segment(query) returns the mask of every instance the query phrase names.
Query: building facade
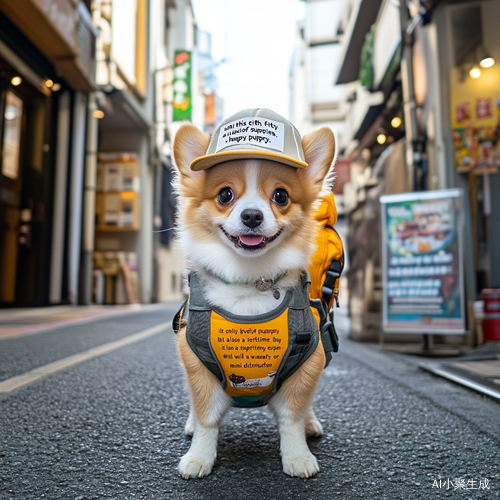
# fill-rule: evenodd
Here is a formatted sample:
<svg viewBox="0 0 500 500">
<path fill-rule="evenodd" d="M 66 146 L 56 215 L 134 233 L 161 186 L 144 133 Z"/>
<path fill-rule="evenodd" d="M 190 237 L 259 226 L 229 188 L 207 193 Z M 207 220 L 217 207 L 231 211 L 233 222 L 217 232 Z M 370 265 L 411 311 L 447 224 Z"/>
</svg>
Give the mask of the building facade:
<svg viewBox="0 0 500 500">
<path fill-rule="evenodd" d="M 96 89 L 94 74 L 96 33 L 92 25 L 88 2 L 77 2 L 66 0 L 13 2 L 5 0 L 0 2 L 0 89 L 1 145 L 0 193 L 0 306 L 36 306 L 78 301 L 78 274 L 80 261 L 82 200 L 87 130 L 89 126 L 88 109 L 89 98 Z"/>
<path fill-rule="evenodd" d="M 183 262 L 173 240 L 176 201 L 172 183 L 171 145 L 177 129 L 186 119 L 205 129 L 207 93 L 216 103 L 217 97 L 206 81 L 210 67 L 205 50 L 203 71 L 199 70 L 197 27 L 191 2 L 187 0 L 76 1 L 72 0 L 0 0 L 0 108 L 1 112 L 0 225 L 0 307 L 64 304 L 117 304 L 177 299 L 181 297 Z M 212 127 L 215 120 L 217 105 L 211 111 Z M 183 83 L 189 91 L 182 92 Z"/>
<path fill-rule="evenodd" d="M 350 160 L 344 157 L 345 127 L 349 107 L 344 86 L 335 84 L 334 77 L 337 62 L 341 56 L 343 33 L 343 17 L 346 0 L 312 0 L 305 3 L 305 18 L 297 23 L 293 54 L 290 69 L 290 115 L 292 121 L 302 135 L 320 126 L 328 126 L 336 133 L 338 160 L 336 166 L 337 181 L 334 187 L 337 209 L 340 216 L 344 214 L 343 185 L 350 175 Z"/>
<path fill-rule="evenodd" d="M 500 1 L 426 1 L 412 0 L 398 3 L 385 0 L 348 0 L 344 7 L 342 49 L 333 81 L 345 89 L 345 99 L 349 107 L 343 126 L 342 144 L 344 155 L 351 160 L 351 177 L 345 188 L 345 204 L 349 229 L 350 267 L 349 274 L 349 302 L 354 337 L 362 339 L 377 338 L 381 323 L 381 274 L 380 195 L 461 187 L 463 194 L 465 295 L 469 314 L 469 329 L 473 329 L 473 302 L 479 299 L 482 288 L 500 286 L 499 267 L 495 256 L 499 254 L 500 234 L 495 224 L 500 208 L 494 194 L 499 182 L 499 104 L 498 95 L 500 43 L 494 21 L 499 15 Z"/>
</svg>

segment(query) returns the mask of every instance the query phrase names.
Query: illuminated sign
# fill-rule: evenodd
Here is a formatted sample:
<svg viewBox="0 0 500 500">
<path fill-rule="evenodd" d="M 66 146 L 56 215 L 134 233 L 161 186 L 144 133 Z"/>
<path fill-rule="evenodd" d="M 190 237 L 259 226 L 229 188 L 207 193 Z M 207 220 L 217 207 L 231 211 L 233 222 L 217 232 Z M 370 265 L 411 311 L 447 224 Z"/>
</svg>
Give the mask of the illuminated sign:
<svg viewBox="0 0 500 500">
<path fill-rule="evenodd" d="M 192 103 L 191 96 L 191 51 L 175 51 L 174 67 L 173 98 L 173 121 L 178 121 L 191 120 Z"/>
</svg>

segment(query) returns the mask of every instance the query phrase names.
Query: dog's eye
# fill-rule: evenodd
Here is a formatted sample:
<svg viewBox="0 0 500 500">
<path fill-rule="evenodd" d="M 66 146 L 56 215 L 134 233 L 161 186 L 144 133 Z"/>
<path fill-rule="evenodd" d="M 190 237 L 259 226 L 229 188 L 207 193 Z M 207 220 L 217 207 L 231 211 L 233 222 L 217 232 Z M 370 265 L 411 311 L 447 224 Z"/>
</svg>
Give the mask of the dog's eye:
<svg viewBox="0 0 500 500">
<path fill-rule="evenodd" d="M 288 192 L 283 188 L 278 188 L 274 191 L 272 201 L 278 205 L 281 206 L 287 205 L 289 198 Z"/>
<path fill-rule="evenodd" d="M 229 187 L 225 187 L 220 190 L 220 191 L 218 195 L 218 199 L 221 204 L 227 204 L 231 202 L 233 200 L 234 196 L 232 189 Z"/>
</svg>

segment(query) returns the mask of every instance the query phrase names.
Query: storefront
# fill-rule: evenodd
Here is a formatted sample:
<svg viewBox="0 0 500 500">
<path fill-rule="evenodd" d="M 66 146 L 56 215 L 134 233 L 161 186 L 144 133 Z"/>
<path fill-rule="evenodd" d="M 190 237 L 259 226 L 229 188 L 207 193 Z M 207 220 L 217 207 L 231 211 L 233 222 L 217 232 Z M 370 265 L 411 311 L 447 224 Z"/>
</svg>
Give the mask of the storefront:
<svg viewBox="0 0 500 500">
<path fill-rule="evenodd" d="M 461 40 L 460 44 L 455 42 L 453 51 L 454 61 L 449 74 L 450 90 L 449 101 L 450 111 L 449 116 L 451 132 L 454 174 L 467 192 L 469 204 L 473 247 L 473 263 L 475 271 L 477 299 L 482 288 L 500 288 L 500 265 L 497 260 L 500 253 L 500 231 L 497 223 L 500 212 L 500 200 L 496 194 L 500 189 L 500 37 L 496 21 L 500 15 L 500 1 L 495 0 L 450 7 L 448 12 L 454 39 Z"/>
<path fill-rule="evenodd" d="M 108 93 L 104 93 L 104 99 L 101 105 L 103 116 L 99 121 L 99 133 L 96 186 L 94 276 L 93 303 L 121 304 L 151 301 L 152 286 L 151 288 L 153 255 L 152 210 L 153 204 L 152 163 L 149 145 L 149 135 L 153 127 L 141 108 L 127 91 L 112 88 Z"/>
<path fill-rule="evenodd" d="M 86 122 L 86 92 L 92 91 L 93 58 L 89 48 L 93 42 L 93 35 L 88 11 L 83 3 L 78 6 L 60 1 L 54 2 L 54 8 L 45 11 L 35 2 L 20 3 L 0 1 L 0 307 L 33 306 L 77 302 L 79 256 L 81 226 L 70 225 L 71 218 L 78 220 L 81 212 L 81 191 L 84 166 Z M 63 25 L 49 16 L 59 13 L 68 13 L 68 22 Z M 73 30 L 73 37 L 68 37 L 67 29 Z"/>
<path fill-rule="evenodd" d="M 413 190 L 413 176 L 405 162 L 405 142 L 406 122 L 400 64 L 401 58 L 401 35 L 398 6 L 390 1 L 378 2 L 379 8 L 362 13 L 374 24 L 365 21 L 366 36 L 360 51 L 360 64 L 355 75 L 349 61 L 344 60 L 337 81 L 347 81 L 351 78 L 359 78 L 361 84 L 352 97 L 351 114 L 347 120 L 352 136 L 351 144 L 347 148 L 347 155 L 351 161 L 350 179 L 344 189 L 345 210 L 348 229 L 347 244 L 349 251 L 348 290 L 348 301 L 351 320 L 351 337 L 360 340 L 374 340 L 378 338 L 381 322 L 382 287 L 381 256 L 382 241 L 381 228 L 380 196 Z M 351 45 L 357 41 L 352 37 Z"/>
<path fill-rule="evenodd" d="M 65 92 L 57 81 L 55 67 L 4 17 L 0 58 L 0 104 L 2 153 L 0 183 L 0 305 L 40 305 L 48 295 L 50 284 L 50 258 L 51 214 L 53 210 L 54 187 L 53 183 L 57 127 L 57 110 L 60 98 Z M 57 92 L 46 86 L 51 80 L 56 86 Z"/>
<path fill-rule="evenodd" d="M 459 2 L 436 2 L 420 23 L 414 34 L 414 79 L 419 129 L 425 142 L 425 149 L 429 164 L 429 189 L 461 188 L 464 194 L 464 255 L 465 287 L 468 304 L 469 328 L 474 329 L 471 322 L 473 302 L 480 299 L 481 289 L 500 287 L 500 232 L 497 227 L 500 214 L 500 199 L 495 195 L 500 189 L 500 175 L 498 171 L 500 164 L 500 93 L 498 84 L 500 80 L 500 35 L 496 21 L 500 15 L 500 0 Z M 419 14 L 413 13 L 415 26 Z"/>
</svg>

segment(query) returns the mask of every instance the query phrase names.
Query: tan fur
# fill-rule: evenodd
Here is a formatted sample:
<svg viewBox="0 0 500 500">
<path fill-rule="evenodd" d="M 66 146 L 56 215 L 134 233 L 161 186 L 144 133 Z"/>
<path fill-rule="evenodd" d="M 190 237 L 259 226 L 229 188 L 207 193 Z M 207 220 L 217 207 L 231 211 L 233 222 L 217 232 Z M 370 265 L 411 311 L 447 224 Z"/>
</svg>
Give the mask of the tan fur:
<svg viewBox="0 0 500 500">
<path fill-rule="evenodd" d="M 202 422 L 207 421 L 209 416 L 210 405 L 213 400 L 213 396 L 220 383 L 214 375 L 209 371 L 192 350 L 186 340 L 186 328 L 183 328 L 178 334 L 178 350 L 180 358 L 186 371 L 188 383 L 190 387 L 195 412 L 198 419 Z"/>
<path fill-rule="evenodd" d="M 192 124 L 185 124 L 177 132 L 174 142 L 173 153 L 175 164 L 180 174 L 180 182 L 185 194 L 191 192 L 196 188 L 196 181 L 204 176 L 204 172 L 192 172 L 190 168 L 191 163 L 194 159 L 204 155 L 208 148 L 210 140 L 210 136 L 202 132 Z"/>
<path fill-rule="evenodd" d="M 303 176 L 310 177 L 316 186 L 322 185 L 335 159 L 336 149 L 336 145 L 335 136 L 329 127 L 321 127 L 306 135 L 302 139 L 302 145 L 306 161 L 309 166 L 305 169 L 301 170 Z"/>
</svg>

